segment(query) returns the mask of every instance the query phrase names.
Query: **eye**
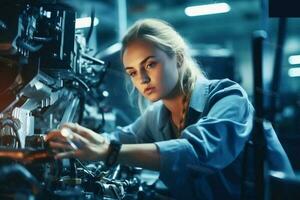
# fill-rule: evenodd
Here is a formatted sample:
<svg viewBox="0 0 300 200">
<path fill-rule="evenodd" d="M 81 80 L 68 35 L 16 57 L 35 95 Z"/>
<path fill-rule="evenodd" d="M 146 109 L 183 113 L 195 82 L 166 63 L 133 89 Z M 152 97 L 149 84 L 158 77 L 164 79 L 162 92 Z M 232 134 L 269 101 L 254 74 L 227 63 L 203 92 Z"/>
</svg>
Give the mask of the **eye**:
<svg viewBox="0 0 300 200">
<path fill-rule="evenodd" d="M 156 63 L 157 62 L 151 62 L 146 65 L 146 69 L 150 69 L 154 67 L 155 67 Z"/>
<path fill-rule="evenodd" d="M 136 72 L 134 71 L 130 72 L 128 72 L 128 74 L 129 76 L 134 77 L 136 74 Z"/>
</svg>

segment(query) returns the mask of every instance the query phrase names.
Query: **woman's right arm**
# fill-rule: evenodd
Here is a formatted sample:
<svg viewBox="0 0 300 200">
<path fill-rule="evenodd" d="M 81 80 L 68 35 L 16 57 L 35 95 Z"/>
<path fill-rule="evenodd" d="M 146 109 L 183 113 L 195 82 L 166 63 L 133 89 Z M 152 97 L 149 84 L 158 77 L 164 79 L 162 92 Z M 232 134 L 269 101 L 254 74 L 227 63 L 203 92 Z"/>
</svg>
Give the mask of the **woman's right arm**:
<svg viewBox="0 0 300 200">
<path fill-rule="evenodd" d="M 152 119 L 156 111 L 151 105 L 151 109 L 147 109 L 144 114 L 139 117 L 136 121 L 129 125 L 124 127 L 118 127 L 115 132 L 109 133 L 99 134 L 89 129 L 84 127 L 77 124 L 71 123 L 64 124 L 61 128 L 65 127 L 72 131 L 72 141 L 79 146 L 77 150 L 72 149 L 72 145 L 67 141 L 68 139 L 61 134 L 61 130 L 53 130 L 46 135 L 46 139 L 54 151 L 59 152 L 56 156 L 57 158 L 70 157 L 76 157 L 80 159 L 89 160 L 101 160 L 106 154 L 110 139 L 118 140 L 121 144 L 129 144 L 146 143 L 153 142 L 153 139 L 150 133 L 147 122 Z M 129 148 L 125 148 L 125 152 L 133 149 Z"/>
<path fill-rule="evenodd" d="M 153 130 L 149 130 L 156 126 L 160 123 L 158 118 L 159 118 L 160 111 L 162 107 L 162 103 L 160 102 L 156 102 L 148 107 L 142 115 L 137 118 L 134 122 L 124 127 L 117 127 L 115 131 L 108 133 L 103 133 L 102 135 L 109 139 L 115 139 L 119 141 L 123 144 L 129 144 L 146 143 L 155 142 L 154 136 L 151 134 L 153 134 Z"/>
</svg>

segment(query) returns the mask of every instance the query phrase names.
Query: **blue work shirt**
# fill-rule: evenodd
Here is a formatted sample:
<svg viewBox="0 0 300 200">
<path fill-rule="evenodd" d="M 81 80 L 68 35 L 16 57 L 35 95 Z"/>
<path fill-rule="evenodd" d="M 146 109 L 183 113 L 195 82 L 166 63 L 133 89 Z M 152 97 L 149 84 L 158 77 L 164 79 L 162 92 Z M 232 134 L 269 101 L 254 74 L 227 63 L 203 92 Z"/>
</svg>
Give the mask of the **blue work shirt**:
<svg viewBox="0 0 300 200">
<path fill-rule="evenodd" d="M 169 189 L 174 198 L 179 199 L 239 199 L 240 193 L 242 167 L 242 153 L 246 143 L 250 137 L 252 126 L 254 110 L 245 91 L 236 83 L 228 79 L 216 80 L 209 80 L 202 78 L 198 78 L 191 96 L 186 122 L 186 125 L 178 139 L 174 138 L 174 129 L 171 120 L 170 113 L 160 100 L 149 106 L 143 114 L 133 123 L 125 127 L 120 127 L 108 137 L 113 137 L 124 144 L 137 143 L 155 143 L 160 154 L 160 178 Z M 278 171 L 282 171 L 286 173 L 293 173 L 290 163 L 272 127 L 266 127 L 267 154 L 267 158 L 270 168 Z"/>
</svg>

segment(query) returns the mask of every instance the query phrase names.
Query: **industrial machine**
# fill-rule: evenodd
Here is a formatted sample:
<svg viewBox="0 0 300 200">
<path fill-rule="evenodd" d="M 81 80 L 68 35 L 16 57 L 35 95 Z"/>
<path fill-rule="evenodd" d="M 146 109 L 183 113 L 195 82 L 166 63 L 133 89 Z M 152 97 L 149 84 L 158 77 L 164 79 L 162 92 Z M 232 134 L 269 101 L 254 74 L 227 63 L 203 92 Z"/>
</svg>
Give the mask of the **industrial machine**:
<svg viewBox="0 0 300 200">
<path fill-rule="evenodd" d="M 158 199 L 157 193 L 153 190 L 157 181 L 148 184 L 141 179 L 141 169 L 119 166 L 107 170 L 102 162 L 84 163 L 76 159 L 55 160 L 44 138 L 48 131 L 56 128 L 61 124 L 67 122 L 74 122 L 81 123 L 88 115 L 86 109 L 91 107 L 89 99 L 94 99 L 103 102 L 102 90 L 103 88 L 102 81 L 109 64 L 89 55 L 84 35 L 75 32 L 76 11 L 71 7 L 66 5 L 47 1 L 1 1 L 0 12 L 0 130 L 0 199 L 137 199 Z M 103 116 L 97 125 L 97 130 L 104 130 Z M 96 112 L 99 116 L 104 115 L 100 107 Z"/>
</svg>

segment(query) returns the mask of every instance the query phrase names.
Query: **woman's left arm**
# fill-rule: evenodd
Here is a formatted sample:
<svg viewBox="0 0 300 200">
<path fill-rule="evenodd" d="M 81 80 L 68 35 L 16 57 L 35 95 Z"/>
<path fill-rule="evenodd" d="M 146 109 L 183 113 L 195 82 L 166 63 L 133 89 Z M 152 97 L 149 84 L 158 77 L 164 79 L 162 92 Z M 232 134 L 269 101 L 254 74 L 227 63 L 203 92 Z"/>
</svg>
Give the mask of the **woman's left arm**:
<svg viewBox="0 0 300 200">
<path fill-rule="evenodd" d="M 182 136 L 178 139 L 154 143 L 158 146 L 160 157 L 160 169 L 161 175 L 160 177 L 169 188 L 174 192 L 179 185 L 185 185 L 188 187 L 193 176 L 205 176 L 223 169 L 235 160 L 244 148 L 245 144 L 249 137 L 252 128 L 253 112 L 253 108 L 246 96 L 236 94 L 232 94 L 221 98 L 214 102 L 211 106 L 207 115 L 188 127 L 182 132 Z M 179 174 L 181 175 L 176 177 L 176 181 L 174 181 L 174 174 Z"/>
<path fill-rule="evenodd" d="M 147 143 L 143 144 L 123 144 L 118 158 L 118 163 L 125 165 L 134 166 L 152 170 L 154 170 L 158 171 L 160 167 L 160 155 L 156 145 L 153 143 Z"/>
</svg>

